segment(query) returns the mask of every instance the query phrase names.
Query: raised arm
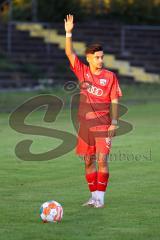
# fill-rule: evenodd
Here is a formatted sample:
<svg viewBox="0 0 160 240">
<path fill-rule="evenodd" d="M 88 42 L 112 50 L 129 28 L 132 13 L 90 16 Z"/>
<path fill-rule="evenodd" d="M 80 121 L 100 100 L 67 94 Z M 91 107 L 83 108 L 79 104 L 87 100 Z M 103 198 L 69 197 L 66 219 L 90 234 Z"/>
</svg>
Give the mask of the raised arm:
<svg viewBox="0 0 160 240">
<path fill-rule="evenodd" d="M 73 20 L 74 22 L 74 18 L 72 14 L 71 16 L 70 14 L 66 16 L 66 20 L 65 18 L 64 20 L 66 35 L 66 41 L 65 52 L 72 66 L 74 66 L 75 56 L 73 49 L 72 38 L 72 32 L 74 25 Z"/>
</svg>

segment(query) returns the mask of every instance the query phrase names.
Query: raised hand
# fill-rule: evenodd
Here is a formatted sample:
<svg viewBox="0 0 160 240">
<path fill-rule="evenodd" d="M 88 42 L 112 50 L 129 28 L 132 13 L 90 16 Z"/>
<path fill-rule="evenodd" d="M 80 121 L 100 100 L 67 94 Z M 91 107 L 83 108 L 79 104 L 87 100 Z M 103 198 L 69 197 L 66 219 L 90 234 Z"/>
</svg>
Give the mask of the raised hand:
<svg viewBox="0 0 160 240">
<path fill-rule="evenodd" d="M 70 14 L 66 16 L 66 19 L 64 19 L 65 26 L 65 30 L 67 33 L 71 33 L 73 29 L 74 25 L 73 21 L 74 19 L 73 15 Z"/>
</svg>

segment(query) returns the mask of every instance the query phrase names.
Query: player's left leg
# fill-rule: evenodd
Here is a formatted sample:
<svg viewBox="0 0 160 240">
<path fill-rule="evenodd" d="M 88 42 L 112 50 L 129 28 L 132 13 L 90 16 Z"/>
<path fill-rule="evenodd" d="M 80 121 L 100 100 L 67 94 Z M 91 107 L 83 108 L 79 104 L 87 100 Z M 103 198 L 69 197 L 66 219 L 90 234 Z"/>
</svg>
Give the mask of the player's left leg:
<svg viewBox="0 0 160 240">
<path fill-rule="evenodd" d="M 98 153 L 97 160 L 98 165 L 97 180 L 97 189 L 96 193 L 97 197 L 97 201 L 95 205 L 95 207 L 99 208 L 104 206 L 104 198 L 106 190 L 108 184 L 109 176 L 109 168 L 108 163 L 109 155 L 104 153 Z"/>
</svg>

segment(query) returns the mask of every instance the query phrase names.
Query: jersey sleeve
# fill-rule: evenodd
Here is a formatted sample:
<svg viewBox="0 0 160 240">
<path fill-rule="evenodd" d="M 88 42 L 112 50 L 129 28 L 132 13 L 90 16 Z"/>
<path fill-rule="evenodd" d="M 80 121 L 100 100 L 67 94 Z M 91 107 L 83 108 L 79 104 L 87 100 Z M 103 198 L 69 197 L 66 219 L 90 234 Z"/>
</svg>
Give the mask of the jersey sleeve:
<svg viewBox="0 0 160 240">
<path fill-rule="evenodd" d="M 70 63 L 70 67 L 71 69 L 77 77 L 80 82 L 81 82 L 85 80 L 84 78 L 87 66 L 76 56 L 78 55 L 75 55 L 74 65 L 73 67 Z"/>
<path fill-rule="evenodd" d="M 115 74 L 113 76 L 113 83 L 111 88 L 110 97 L 111 100 L 116 99 L 122 97 L 122 92 L 120 87 L 119 84 L 118 80 Z"/>
</svg>

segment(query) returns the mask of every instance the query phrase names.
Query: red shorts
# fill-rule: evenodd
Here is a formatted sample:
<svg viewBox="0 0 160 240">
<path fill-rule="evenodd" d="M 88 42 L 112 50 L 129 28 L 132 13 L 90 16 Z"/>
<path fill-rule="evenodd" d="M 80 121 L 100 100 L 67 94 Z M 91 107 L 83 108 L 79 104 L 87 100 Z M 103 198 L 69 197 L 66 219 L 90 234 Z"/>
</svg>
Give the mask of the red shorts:
<svg viewBox="0 0 160 240">
<path fill-rule="evenodd" d="M 110 125 L 100 126 L 90 128 L 90 130 L 89 130 L 83 126 L 84 127 L 80 126 L 79 130 L 78 135 L 76 150 L 76 154 L 81 155 L 79 156 L 90 155 L 94 155 L 100 153 L 109 154 L 111 149 L 111 138 L 107 136 L 108 129 Z"/>
</svg>

